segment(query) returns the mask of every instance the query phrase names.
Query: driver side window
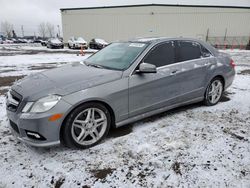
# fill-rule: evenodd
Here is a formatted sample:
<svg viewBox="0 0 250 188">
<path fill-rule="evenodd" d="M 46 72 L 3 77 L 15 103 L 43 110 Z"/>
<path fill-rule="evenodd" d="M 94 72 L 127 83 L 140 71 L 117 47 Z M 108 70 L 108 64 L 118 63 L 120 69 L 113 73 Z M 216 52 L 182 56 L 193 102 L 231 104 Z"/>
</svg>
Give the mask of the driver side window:
<svg viewBox="0 0 250 188">
<path fill-rule="evenodd" d="M 149 63 L 154 65 L 157 67 L 159 67 L 175 63 L 175 53 L 174 42 L 170 41 L 162 44 L 157 45 L 154 49 L 149 52 L 144 60 L 145 63 Z"/>
</svg>

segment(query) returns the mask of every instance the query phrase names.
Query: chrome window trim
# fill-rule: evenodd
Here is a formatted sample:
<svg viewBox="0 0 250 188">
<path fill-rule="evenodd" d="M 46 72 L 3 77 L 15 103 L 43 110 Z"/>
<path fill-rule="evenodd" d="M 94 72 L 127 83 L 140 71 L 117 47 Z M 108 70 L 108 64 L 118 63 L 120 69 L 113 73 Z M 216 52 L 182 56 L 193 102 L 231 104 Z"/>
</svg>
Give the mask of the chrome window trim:
<svg viewBox="0 0 250 188">
<path fill-rule="evenodd" d="M 179 62 L 168 65 L 163 66 L 155 68 L 157 69 L 157 70 L 166 68 L 170 66 L 184 64 L 184 63 L 188 63 L 194 61 L 200 60 L 213 58 L 215 56 L 209 56 L 211 57 L 199 58 L 190 60 L 184 61 Z"/>
</svg>

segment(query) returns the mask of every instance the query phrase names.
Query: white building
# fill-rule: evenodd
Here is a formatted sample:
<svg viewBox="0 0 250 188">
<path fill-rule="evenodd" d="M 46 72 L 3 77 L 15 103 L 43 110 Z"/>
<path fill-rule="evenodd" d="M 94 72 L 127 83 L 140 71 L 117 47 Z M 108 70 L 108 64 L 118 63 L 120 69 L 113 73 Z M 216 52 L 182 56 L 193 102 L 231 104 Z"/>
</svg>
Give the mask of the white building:
<svg viewBox="0 0 250 188">
<path fill-rule="evenodd" d="M 200 38 L 204 40 L 208 40 L 212 43 L 221 43 L 227 41 L 234 43 L 233 40 L 238 44 L 242 43 L 247 44 L 250 34 L 250 7 L 230 6 L 214 6 L 200 5 L 148 4 L 143 5 L 118 6 L 102 7 L 74 8 L 67 8 L 61 9 L 63 34 L 65 42 L 72 36 L 82 36 L 88 41 L 92 38 L 102 38 L 108 41 L 123 40 L 137 37 L 154 36 L 162 36 L 177 37 L 179 36 Z"/>
</svg>

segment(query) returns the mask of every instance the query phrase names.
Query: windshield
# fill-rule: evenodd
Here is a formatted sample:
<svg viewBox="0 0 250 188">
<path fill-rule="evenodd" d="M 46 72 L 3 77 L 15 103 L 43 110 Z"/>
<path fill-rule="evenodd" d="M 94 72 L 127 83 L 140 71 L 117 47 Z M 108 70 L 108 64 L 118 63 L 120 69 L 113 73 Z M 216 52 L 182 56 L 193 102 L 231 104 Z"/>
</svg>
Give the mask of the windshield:
<svg viewBox="0 0 250 188">
<path fill-rule="evenodd" d="M 94 40 L 98 43 L 104 44 L 107 44 L 107 42 L 102 39 L 96 39 Z"/>
<path fill-rule="evenodd" d="M 57 38 L 53 38 L 52 40 L 51 38 L 51 42 L 56 43 L 61 43 L 61 41 Z"/>
<path fill-rule="evenodd" d="M 81 41 L 86 41 L 81 37 L 79 37 L 78 36 L 77 41 L 83 42 Z"/>
<path fill-rule="evenodd" d="M 86 60 L 87 65 L 96 65 L 105 68 L 119 70 L 124 70 L 128 68 L 142 51 L 147 47 L 147 43 L 137 43 L 125 42 L 123 43 L 113 43 L 98 52 L 90 57 Z"/>
</svg>

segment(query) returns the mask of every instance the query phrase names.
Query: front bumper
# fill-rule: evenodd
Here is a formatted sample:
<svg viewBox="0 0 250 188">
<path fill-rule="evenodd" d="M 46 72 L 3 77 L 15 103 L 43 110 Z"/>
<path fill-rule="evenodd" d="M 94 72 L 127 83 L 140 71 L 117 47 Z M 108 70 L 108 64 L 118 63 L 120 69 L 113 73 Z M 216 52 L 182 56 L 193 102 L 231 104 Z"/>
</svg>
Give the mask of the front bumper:
<svg viewBox="0 0 250 188">
<path fill-rule="evenodd" d="M 57 45 L 53 44 L 52 43 L 51 48 L 59 49 L 64 47 L 64 45 Z"/>
<path fill-rule="evenodd" d="M 79 48 L 84 47 L 82 48 L 87 49 L 87 44 L 85 44 L 75 43 L 74 46 L 75 48 Z"/>
<path fill-rule="evenodd" d="M 48 147 L 58 145 L 60 144 L 60 130 L 63 120 L 65 116 L 65 112 L 71 108 L 71 105 L 61 99 L 55 107 L 48 111 L 44 113 L 30 114 L 32 113 L 21 113 L 21 108 L 16 112 L 14 112 L 7 110 L 7 116 L 9 120 L 9 124 L 11 128 L 14 135 L 21 141 L 27 144 L 37 147 Z M 49 121 L 50 117 L 55 114 L 59 114 L 59 113 L 64 115 L 60 118 L 55 121 Z M 40 138 L 30 135 L 31 134 L 35 134 L 40 136 Z"/>
</svg>

